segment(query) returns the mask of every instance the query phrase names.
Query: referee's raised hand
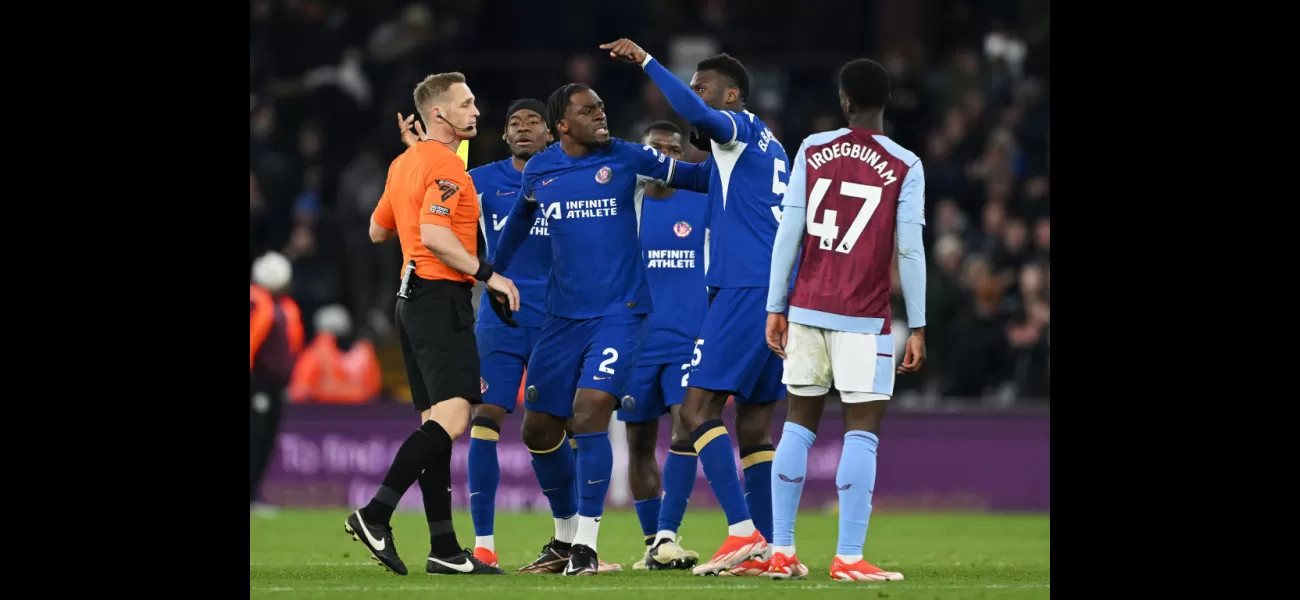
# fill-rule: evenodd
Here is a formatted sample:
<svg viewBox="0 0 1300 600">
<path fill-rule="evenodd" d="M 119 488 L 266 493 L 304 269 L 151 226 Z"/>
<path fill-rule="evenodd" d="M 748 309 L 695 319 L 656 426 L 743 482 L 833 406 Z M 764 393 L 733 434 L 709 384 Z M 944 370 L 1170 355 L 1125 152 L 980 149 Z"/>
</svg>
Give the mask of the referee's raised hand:
<svg viewBox="0 0 1300 600">
<path fill-rule="evenodd" d="M 487 288 L 499 301 L 508 306 L 512 312 L 518 312 L 520 308 L 519 298 L 519 294 L 513 281 L 497 273 L 493 273 L 486 283 Z"/>
</svg>

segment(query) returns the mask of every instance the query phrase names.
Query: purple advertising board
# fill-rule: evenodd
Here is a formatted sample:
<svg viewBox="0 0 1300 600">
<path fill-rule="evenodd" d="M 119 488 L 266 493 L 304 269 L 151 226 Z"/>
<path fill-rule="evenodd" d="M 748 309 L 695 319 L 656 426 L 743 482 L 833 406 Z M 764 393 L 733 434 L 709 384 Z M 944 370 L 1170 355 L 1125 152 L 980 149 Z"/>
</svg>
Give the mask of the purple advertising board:
<svg viewBox="0 0 1300 600">
<path fill-rule="evenodd" d="M 1050 412 L 950 412 L 916 413 L 899 410 L 889 413 L 882 430 L 874 508 L 913 510 L 944 509 L 986 511 L 1050 511 Z M 356 406 L 286 405 L 276 447 L 262 485 L 263 501 L 282 506 L 361 506 L 367 503 L 382 480 L 397 449 L 418 423 L 418 416 L 408 404 L 375 404 Z M 520 413 L 508 416 L 497 450 L 502 475 L 496 498 L 498 510 L 548 510 L 532 469 L 530 455 L 518 436 Z M 802 507 L 835 507 L 837 496 L 834 482 L 842 444 L 843 425 L 831 402 L 809 457 Z M 612 508 L 632 505 L 626 474 L 627 456 L 621 424 L 615 424 L 610 432 L 615 451 L 615 469 L 607 504 Z M 457 507 L 468 507 L 467 462 L 468 438 L 455 444 L 452 469 L 453 501 Z M 693 507 L 718 505 L 700 469 L 691 502 Z M 401 510 L 422 510 L 419 486 L 413 486 L 402 499 Z M 670 432 L 667 426 L 660 426 L 659 461 L 666 456 Z M 774 441 L 779 439 L 783 411 L 778 408 L 773 431 Z M 733 422 L 730 413 L 723 417 L 729 425 Z"/>
</svg>

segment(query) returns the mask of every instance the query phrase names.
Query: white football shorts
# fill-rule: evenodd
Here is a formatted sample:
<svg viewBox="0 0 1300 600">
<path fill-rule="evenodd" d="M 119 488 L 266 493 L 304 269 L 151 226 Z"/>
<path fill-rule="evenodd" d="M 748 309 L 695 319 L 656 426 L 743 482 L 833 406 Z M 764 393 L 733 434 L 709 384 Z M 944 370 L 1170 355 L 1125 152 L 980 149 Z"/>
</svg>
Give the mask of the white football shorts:
<svg viewBox="0 0 1300 600">
<path fill-rule="evenodd" d="M 842 403 L 854 403 L 891 399 L 895 378 L 894 344 L 892 334 L 878 335 L 830 330 L 790 322 L 782 381 L 793 395 L 812 396 L 827 394 L 832 384 L 839 390 Z"/>
</svg>

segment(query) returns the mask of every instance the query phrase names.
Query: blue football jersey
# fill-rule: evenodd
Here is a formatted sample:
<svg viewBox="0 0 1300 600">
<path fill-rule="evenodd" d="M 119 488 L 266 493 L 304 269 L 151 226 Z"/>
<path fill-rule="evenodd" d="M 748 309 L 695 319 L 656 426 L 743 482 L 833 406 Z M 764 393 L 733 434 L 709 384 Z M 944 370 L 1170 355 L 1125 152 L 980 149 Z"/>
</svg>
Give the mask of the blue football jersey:
<svg viewBox="0 0 1300 600">
<path fill-rule="evenodd" d="M 548 314 L 571 319 L 586 319 L 617 314 L 647 314 L 653 312 L 653 301 L 646 278 L 639 239 L 634 194 L 639 174 L 678 188 L 703 191 L 708 189 L 708 172 L 691 163 L 680 163 L 650 147 L 614 138 L 609 145 L 580 158 L 569 157 L 558 143 L 532 157 L 524 168 L 522 189 L 499 241 L 495 256 L 497 267 L 510 277 L 514 257 L 527 232 L 519 223 L 529 223 L 537 212 L 546 220 L 550 240 L 552 262 L 548 284 L 546 306 Z"/>
<path fill-rule="evenodd" d="M 674 364 L 689 361 L 695 341 L 708 309 L 707 291 L 705 284 L 705 234 L 709 224 L 709 209 L 707 195 L 679 189 L 666 199 L 644 197 L 642 185 L 637 194 L 640 201 L 640 240 L 645 256 L 647 278 L 655 303 L 655 310 L 648 318 L 648 334 L 638 363 L 647 365 Z"/>
<path fill-rule="evenodd" d="M 652 57 L 648 56 L 642 66 L 676 112 L 710 138 L 714 165 L 708 191 L 712 208 L 710 234 L 710 267 L 707 276 L 708 286 L 716 288 L 763 287 L 768 286 L 772 249 L 781 216 L 781 203 L 790 175 L 790 164 L 785 150 L 769 128 L 755 115 L 747 111 L 718 110 L 707 106 L 689 86 Z"/>
<path fill-rule="evenodd" d="M 520 311 L 513 316 L 521 327 L 540 327 L 545 319 L 545 296 L 551 261 L 551 250 L 545 217 L 537 215 L 508 276 L 516 284 L 520 297 Z M 522 173 L 514 168 L 512 159 L 508 158 L 469 170 L 479 196 L 481 225 L 485 235 L 489 262 L 493 262 L 493 255 L 502 230 L 506 224 L 522 183 Z M 485 296 L 480 303 L 478 320 L 496 323 L 500 321 L 491 310 L 488 300 Z"/>
<path fill-rule="evenodd" d="M 781 217 L 781 204 L 789 178 L 788 158 L 784 148 L 760 119 L 748 111 L 738 112 L 718 111 L 729 115 L 736 124 L 735 140 L 729 146 L 711 140 L 714 168 L 710 181 L 710 203 L 714 212 L 711 216 L 710 248 L 711 260 L 707 281 L 711 287 L 726 288 L 766 286 L 769 279 L 772 249 Z"/>
</svg>

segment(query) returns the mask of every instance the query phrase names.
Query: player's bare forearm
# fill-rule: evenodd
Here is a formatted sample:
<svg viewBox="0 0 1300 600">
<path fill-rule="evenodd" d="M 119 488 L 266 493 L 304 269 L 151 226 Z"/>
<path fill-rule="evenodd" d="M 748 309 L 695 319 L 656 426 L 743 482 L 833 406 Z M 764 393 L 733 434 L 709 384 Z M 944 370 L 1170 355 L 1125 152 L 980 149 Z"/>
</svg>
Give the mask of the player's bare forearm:
<svg viewBox="0 0 1300 600">
<path fill-rule="evenodd" d="M 421 238 L 424 245 L 442 262 L 449 267 L 461 273 L 472 276 L 477 273 L 480 265 L 478 258 L 467 251 L 449 227 L 425 223 L 421 225 Z"/>
<path fill-rule="evenodd" d="M 385 228 L 379 225 L 371 218 L 369 225 L 369 236 L 372 242 L 378 244 L 392 239 L 397 235 L 395 230 Z"/>
</svg>

